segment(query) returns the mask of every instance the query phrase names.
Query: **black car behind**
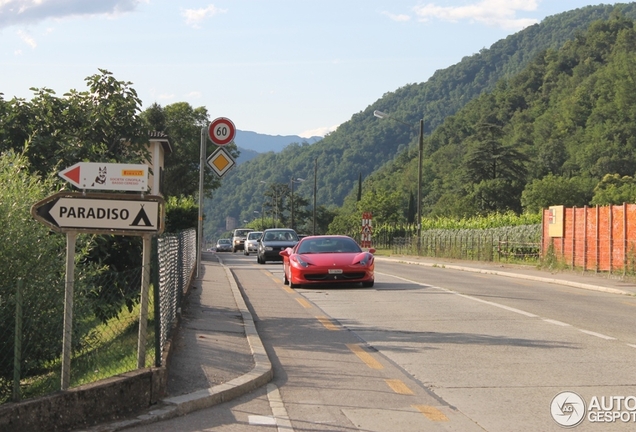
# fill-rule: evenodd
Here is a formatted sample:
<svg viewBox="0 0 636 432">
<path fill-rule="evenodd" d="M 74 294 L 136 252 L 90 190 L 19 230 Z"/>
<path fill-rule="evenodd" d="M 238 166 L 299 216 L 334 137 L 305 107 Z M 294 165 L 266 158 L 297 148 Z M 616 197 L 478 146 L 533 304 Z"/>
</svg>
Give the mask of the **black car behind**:
<svg viewBox="0 0 636 432">
<path fill-rule="evenodd" d="M 264 231 L 262 236 L 258 243 L 257 262 L 260 264 L 264 264 L 268 261 L 282 261 L 283 259 L 279 252 L 289 247 L 293 247 L 298 241 L 297 233 L 294 230 L 285 228 L 272 228 Z"/>
</svg>

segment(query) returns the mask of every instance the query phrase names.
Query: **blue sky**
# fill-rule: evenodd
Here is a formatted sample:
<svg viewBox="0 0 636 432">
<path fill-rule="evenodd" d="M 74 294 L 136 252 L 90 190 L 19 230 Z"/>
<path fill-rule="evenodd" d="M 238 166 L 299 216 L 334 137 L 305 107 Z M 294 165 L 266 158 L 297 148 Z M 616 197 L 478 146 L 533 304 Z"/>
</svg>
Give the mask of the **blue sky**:
<svg viewBox="0 0 636 432">
<path fill-rule="evenodd" d="M 146 107 L 155 102 L 163 106 L 184 101 L 195 107 L 206 106 L 211 118 L 229 117 L 238 129 L 273 135 L 322 136 L 367 107 L 385 94 L 407 84 L 426 81 L 437 69 L 443 69 L 548 16 L 601 2 L 581 0 L 203 0 L 0 0 L 0 91 L 6 100 L 15 97 L 32 98 L 31 87 L 48 87 L 61 96 L 70 89 L 86 90 L 84 78 L 99 72 L 99 68 L 108 70 L 119 80 L 131 82 Z"/>
</svg>

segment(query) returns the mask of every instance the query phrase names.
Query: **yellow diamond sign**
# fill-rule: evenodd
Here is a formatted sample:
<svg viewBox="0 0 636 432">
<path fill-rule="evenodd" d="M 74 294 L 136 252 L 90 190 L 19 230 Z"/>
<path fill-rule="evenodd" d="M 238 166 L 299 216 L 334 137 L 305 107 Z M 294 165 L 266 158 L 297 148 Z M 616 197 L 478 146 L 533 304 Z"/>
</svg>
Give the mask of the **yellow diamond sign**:
<svg viewBox="0 0 636 432">
<path fill-rule="evenodd" d="M 210 168 L 215 171 L 218 176 L 221 177 L 235 165 L 235 161 L 230 155 L 230 154 L 221 147 L 220 147 L 207 159 L 207 163 Z"/>
</svg>

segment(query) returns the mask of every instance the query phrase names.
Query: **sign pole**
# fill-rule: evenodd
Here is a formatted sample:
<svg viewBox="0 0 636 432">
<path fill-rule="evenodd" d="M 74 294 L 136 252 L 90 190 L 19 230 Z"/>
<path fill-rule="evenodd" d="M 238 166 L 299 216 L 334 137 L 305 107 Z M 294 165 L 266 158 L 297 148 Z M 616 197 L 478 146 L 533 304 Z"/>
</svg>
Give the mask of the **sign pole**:
<svg viewBox="0 0 636 432">
<path fill-rule="evenodd" d="M 137 368 L 140 369 L 145 367 L 147 331 L 148 311 L 149 296 L 150 274 L 151 248 L 151 236 L 146 234 L 143 238 L 142 267 L 141 294 L 140 303 L 139 333 L 138 334 L 138 345 Z"/>
<path fill-rule="evenodd" d="M 77 232 L 72 231 L 67 233 L 66 275 L 63 332 L 62 367 L 61 374 L 61 390 L 67 390 L 70 383 L 70 369 L 72 345 L 71 346 L 72 331 L 73 309 L 74 277 L 74 263 Z"/>
<path fill-rule="evenodd" d="M 198 231 L 197 229 L 198 237 L 197 253 L 196 264 L 196 277 L 200 277 L 201 255 L 201 250 L 203 242 L 202 229 L 203 231 L 203 194 L 204 174 L 204 170 L 206 151 L 206 128 L 204 126 L 201 130 L 200 157 L 199 176 L 199 195 L 198 218 Z"/>
</svg>

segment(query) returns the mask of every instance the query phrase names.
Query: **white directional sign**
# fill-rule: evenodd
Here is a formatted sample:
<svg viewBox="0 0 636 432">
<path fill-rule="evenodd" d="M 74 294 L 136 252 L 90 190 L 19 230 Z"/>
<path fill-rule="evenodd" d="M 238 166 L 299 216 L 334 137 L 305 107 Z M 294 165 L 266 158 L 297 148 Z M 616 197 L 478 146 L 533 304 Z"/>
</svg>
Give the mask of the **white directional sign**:
<svg viewBox="0 0 636 432">
<path fill-rule="evenodd" d="M 134 195 L 116 194 L 87 194 L 68 192 L 60 192 L 34 204 L 31 210 L 32 216 L 55 231 L 64 232 L 72 231 L 134 235 L 134 233 L 158 233 L 163 230 L 163 198 L 156 196 L 147 196 L 143 198 Z"/>
<path fill-rule="evenodd" d="M 143 192 L 148 190 L 148 166 L 144 164 L 128 164 L 108 163 L 86 162 L 80 162 L 59 172 L 58 175 L 75 186 L 81 189 L 118 191 L 138 191 Z"/>
</svg>

